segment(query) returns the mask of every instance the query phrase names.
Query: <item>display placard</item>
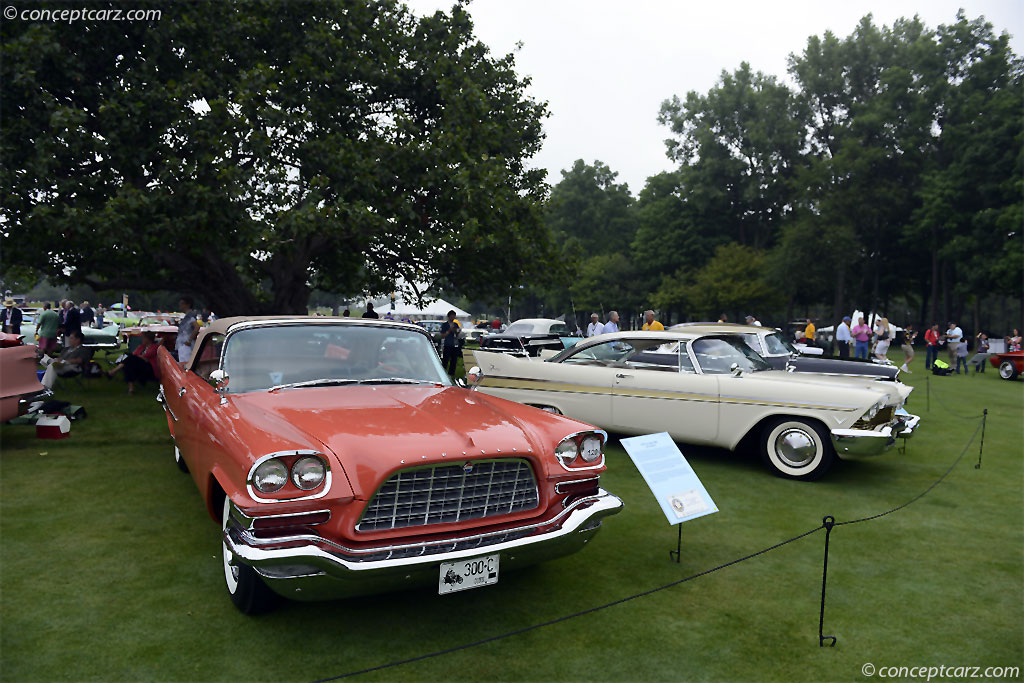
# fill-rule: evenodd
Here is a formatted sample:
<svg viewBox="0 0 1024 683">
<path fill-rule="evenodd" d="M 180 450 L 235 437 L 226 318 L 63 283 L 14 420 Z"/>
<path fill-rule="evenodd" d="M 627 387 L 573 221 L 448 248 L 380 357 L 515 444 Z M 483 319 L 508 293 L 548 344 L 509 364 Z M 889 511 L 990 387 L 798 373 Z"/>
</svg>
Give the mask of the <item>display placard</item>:
<svg viewBox="0 0 1024 683">
<path fill-rule="evenodd" d="M 621 443 L 657 500 L 670 524 L 677 524 L 692 519 L 717 512 L 718 508 L 677 446 L 667 432 L 621 439 Z"/>
</svg>

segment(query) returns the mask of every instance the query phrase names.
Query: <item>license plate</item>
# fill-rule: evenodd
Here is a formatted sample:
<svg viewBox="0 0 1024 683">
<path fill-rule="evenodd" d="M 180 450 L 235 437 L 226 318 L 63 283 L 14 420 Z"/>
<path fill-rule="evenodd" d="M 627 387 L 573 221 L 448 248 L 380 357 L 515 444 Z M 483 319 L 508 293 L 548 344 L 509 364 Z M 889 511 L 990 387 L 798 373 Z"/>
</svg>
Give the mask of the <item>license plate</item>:
<svg viewBox="0 0 1024 683">
<path fill-rule="evenodd" d="M 439 594 L 445 594 L 494 584 L 498 582 L 500 553 L 491 555 L 441 564 L 439 574 Z"/>
</svg>

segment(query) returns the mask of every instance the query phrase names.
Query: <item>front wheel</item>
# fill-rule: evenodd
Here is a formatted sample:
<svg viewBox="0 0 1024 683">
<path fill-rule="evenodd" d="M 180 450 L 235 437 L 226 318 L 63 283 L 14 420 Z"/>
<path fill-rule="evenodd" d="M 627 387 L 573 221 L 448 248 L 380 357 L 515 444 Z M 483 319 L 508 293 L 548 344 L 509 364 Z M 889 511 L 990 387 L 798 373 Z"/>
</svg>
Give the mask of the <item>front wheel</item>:
<svg viewBox="0 0 1024 683">
<path fill-rule="evenodd" d="M 1008 380 L 1014 380 L 1018 375 L 1017 369 L 1013 362 L 1008 360 L 1001 361 L 999 368 L 999 374 L 1001 378 Z"/>
<path fill-rule="evenodd" d="M 230 597 L 235 606 L 245 615 L 257 615 L 268 611 L 273 608 L 276 596 L 263 582 L 252 568 L 237 560 L 222 537 L 222 555 L 225 580 Z M 230 499 L 225 494 L 222 517 L 222 534 L 227 532 L 231 506 Z"/>
<path fill-rule="evenodd" d="M 175 463 L 179 470 L 186 473 L 189 471 L 187 465 L 183 459 L 179 449 L 177 446 L 174 446 L 174 457 Z"/>
<path fill-rule="evenodd" d="M 776 475 L 796 480 L 813 481 L 824 475 L 831 467 L 836 457 L 830 440 L 824 429 L 816 423 L 796 418 L 784 418 L 769 422 L 762 431 L 761 454 L 763 459 Z"/>
</svg>

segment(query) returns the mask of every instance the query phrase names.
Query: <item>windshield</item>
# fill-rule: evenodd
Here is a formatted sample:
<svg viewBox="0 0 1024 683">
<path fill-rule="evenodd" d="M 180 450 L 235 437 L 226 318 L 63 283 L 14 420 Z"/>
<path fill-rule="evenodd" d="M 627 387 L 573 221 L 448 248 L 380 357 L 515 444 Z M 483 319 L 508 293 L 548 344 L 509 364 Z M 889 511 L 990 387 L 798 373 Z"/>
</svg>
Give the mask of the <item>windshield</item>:
<svg viewBox="0 0 1024 683">
<path fill-rule="evenodd" d="M 779 332 L 775 332 L 765 336 L 765 341 L 769 355 L 794 354 L 799 353 L 797 349 Z"/>
<path fill-rule="evenodd" d="M 308 386 L 365 382 L 386 383 L 424 382 L 445 385 L 451 384 L 428 337 L 420 332 L 375 325 L 343 324 L 298 324 L 294 325 L 262 326 L 241 330 L 230 335 L 227 340 L 222 369 L 228 377 L 228 393 L 240 393 L 303 384 Z"/>
<path fill-rule="evenodd" d="M 517 322 L 512 324 L 506 329 L 506 333 L 511 334 L 530 334 L 535 331 L 533 323 L 523 322 Z"/>
<path fill-rule="evenodd" d="M 734 363 L 744 372 L 754 372 L 773 369 L 769 364 L 741 340 L 712 337 L 704 337 L 693 342 L 691 346 L 702 371 L 707 374 L 727 374 L 731 372 L 731 368 Z"/>
</svg>

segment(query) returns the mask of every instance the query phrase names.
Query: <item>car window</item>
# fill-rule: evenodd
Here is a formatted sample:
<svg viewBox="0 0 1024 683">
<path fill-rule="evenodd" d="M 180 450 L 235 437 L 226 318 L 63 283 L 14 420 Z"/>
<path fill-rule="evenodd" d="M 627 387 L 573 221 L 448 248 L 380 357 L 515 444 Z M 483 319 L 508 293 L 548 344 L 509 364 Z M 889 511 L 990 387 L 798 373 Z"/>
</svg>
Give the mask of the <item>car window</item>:
<svg viewBox="0 0 1024 683">
<path fill-rule="evenodd" d="M 444 370 L 429 338 L 420 332 L 384 326 L 351 324 L 297 324 L 291 325 L 257 326 L 231 333 L 225 342 L 223 369 L 229 378 L 228 393 L 238 393 L 268 389 L 276 386 L 317 382 L 341 384 L 350 381 L 400 379 L 450 385 L 450 380 Z"/>
<path fill-rule="evenodd" d="M 768 355 L 782 355 L 796 352 L 796 350 L 780 333 L 776 332 L 765 336 L 764 340 L 767 348 Z"/>
<path fill-rule="evenodd" d="M 211 372 L 219 367 L 221 351 L 222 350 L 225 337 L 223 334 L 216 333 L 207 335 L 201 347 L 197 352 L 192 367 L 193 372 L 209 382 Z"/>
<path fill-rule="evenodd" d="M 700 369 L 706 374 L 729 374 L 732 370 L 732 365 L 736 364 L 741 371 L 748 372 L 754 372 L 764 370 L 770 370 L 771 366 L 745 343 L 737 339 L 730 339 L 715 337 L 704 337 L 692 342 L 692 348 Z"/>
<path fill-rule="evenodd" d="M 506 330 L 506 334 L 529 334 L 534 332 L 534 327 L 532 323 L 521 322 L 517 322 L 510 325 Z"/>
<path fill-rule="evenodd" d="M 681 368 L 685 372 L 694 372 L 685 344 L 678 341 L 646 337 L 608 341 L 578 349 L 563 358 L 560 362 L 574 364 L 595 365 L 609 367 L 627 367 L 636 369 L 663 372 L 679 372 Z"/>
<path fill-rule="evenodd" d="M 761 345 L 757 334 L 744 334 L 740 336 L 743 340 L 751 349 L 760 354 L 762 351 Z M 775 353 L 769 350 L 769 354 Z"/>
<path fill-rule="evenodd" d="M 566 335 L 569 331 L 567 327 L 564 323 L 555 323 L 550 326 L 549 332 L 553 334 Z"/>
</svg>

